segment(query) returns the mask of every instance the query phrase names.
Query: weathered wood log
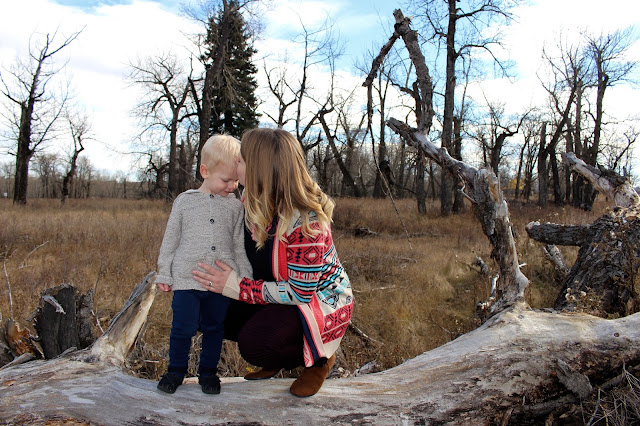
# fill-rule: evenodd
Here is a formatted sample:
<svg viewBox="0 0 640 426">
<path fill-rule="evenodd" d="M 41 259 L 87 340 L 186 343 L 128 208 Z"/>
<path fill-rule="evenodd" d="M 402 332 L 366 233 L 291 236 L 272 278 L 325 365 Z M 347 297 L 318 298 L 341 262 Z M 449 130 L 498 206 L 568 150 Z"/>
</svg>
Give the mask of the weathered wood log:
<svg viewBox="0 0 640 426">
<path fill-rule="evenodd" d="M 16 364 L 29 361 L 33 359 L 40 358 L 44 356 L 41 348 L 34 340 L 28 329 L 21 328 L 20 324 L 9 318 L 0 325 L 0 368 L 9 364 Z"/>
<path fill-rule="evenodd" d="M 591 238 L 589 237 L 591 225 L 566 225 L 550 223 L 541 224 L 537 221 L 528 223 L 525 228 L 530 238 L 545 244 L 549 244 L 565 246 L 581 246 Z"/>
<path fill-rule="evenodd" d="M 127 355 L 134 346 L 140 332 L 146 322 L 148 313 L 155 298 L 156 291 L 155 280 L 156 272 L 150 272 L 134 289 L 121 310 L 111 321 L 109 326 L 105 332 L 90 348 L 91 357 L 120 366 L 125 362 Z"/>
<path fill-rule="evenodd" d="M 106 346 L 98 346 L 52 361 L 35 361 L 0 371 L 0 421 L 10 424 L 43 423 L 50 420 L 82 422 L 105 425 L 140 424 L 253 424 L 278 425 L 289 422 L 296 424 L 350 424 L 354 422 L 382 424 L 498 424 L 510 418 L 513 424 L 544 418 L 555 410 L 590 394 L 593 388 L 607 381 L 623 364 L 634 365 L 640 363 L 640 313 L 616 320 L 606 320 L 582 314 L 563 314 L 534 311 L 521 304 L 517 304 L 491 318 L 477 329 L 445 345 L 421 355 L 387 371 L 350 378 L 329 379 L 317 395 L 307 399 L 296 398 L 287 391 L 293 379 L 275 379 L 264 381 L 223 380 L 222 394 L 213 397 L 203 394 L 196 383 L 185 384 L 172 396 L 156 391 L 155 382 L 126 375 L 120 366 L 104 362 L 100 353 Z M 144 311 L 144 303 L 138 303 L 136 308 Z M 109 338 L 110 345 L 118 344 Z"/>
<path fill-rule="evenodd" d="M 640 208 L 634 207 L 628 209 L 618 208 L 603 215 L 592 224 L 578 227 L 553 224 L 540 224 L 536 222 L 529 223 L 526 227 L 529 236 L 536 240 L 549 244 L 565 244 L 571 239 L 566 236 L 574 237 L 580 235 L 573 241 L 581 243 L 576 261 L 563 281 L 562 288 L 555 302 L 555 309 L 579 310 L 597 315 L 605 315 L 623 316 L 637 311 L 638 296 L 634 288 L 634 280 L 637 275 L 640 264 Z M 581 232 L 575 232 L 579 227 Z"/>
<path fill-rule="evenodd" d="M 567 152 L 562 154 L 563 160 L 569 167 L 571 171 L 579 174 L 588 180 L 594 187 L 598 191 L 606 195 L 616 206 L 625 207 L 630 207 L 640 205 L 640 197 L 633 187 L 629 179 L 621 176 L 612 171 L 601 168 L 597 168 L 587 164 L 576 156 L 573 152 Z"/>
<path fill-rule="evenodd" d="M 580 248 L 576 261 L 566 279 L 562 291 L 555 303 L 556 307 L 565 309 L 570 308 L 592 313 L 598 315 L 618 315 L 623 316 L 636 311 L 638 297 L 634 288 L 634 280 L 637 275 L 640 264 L 640 221 L 639 208 L 621 209 L 604 215 L 595 222 L 593 227 L 595 231 L 589 241 Z"/>
</svg>

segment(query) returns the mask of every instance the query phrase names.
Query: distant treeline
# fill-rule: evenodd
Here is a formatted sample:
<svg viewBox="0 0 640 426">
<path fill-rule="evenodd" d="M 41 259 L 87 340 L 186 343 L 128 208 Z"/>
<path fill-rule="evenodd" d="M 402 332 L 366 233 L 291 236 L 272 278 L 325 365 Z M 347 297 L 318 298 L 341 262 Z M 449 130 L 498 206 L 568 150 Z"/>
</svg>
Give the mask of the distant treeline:
<svg viewBox="0 0 640 426">
<path fill-rule="evenodd" d="M 134 199 L 147 198 L 162 198 L 161 194 L 155 195 L 144 182 L 134 181 L 129 181 L 125 178 L 108 177 L 104 178 L 74 182 L 68 198 L 76 199 L 97 198 L 130 198 Z M 46 198 L 53 199 L 62 197 L 61 180 L 49 180 L 38 177 L 30 177 L 28 189 L 28 198 Z M 0 198 L 11 198 L 13 194 L 13 189 L 14 179 L 0 176 Z"/>
</svg>

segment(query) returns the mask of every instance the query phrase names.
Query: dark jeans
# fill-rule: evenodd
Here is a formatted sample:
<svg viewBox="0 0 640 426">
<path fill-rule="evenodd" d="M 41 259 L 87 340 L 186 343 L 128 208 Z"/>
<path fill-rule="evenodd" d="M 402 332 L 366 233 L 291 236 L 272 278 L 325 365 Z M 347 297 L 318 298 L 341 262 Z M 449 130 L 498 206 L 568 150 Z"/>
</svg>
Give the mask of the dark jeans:
<svg viewBox="0 0 640 426">
<path fill-rule="evenodd" d="M 173 319 L 170 337 L 169 364 L 170 369 L 187 371 L 191 340 L 199 329 L 202 334 L 202 347 L 199 368 L 216 369 L 219 361 L 224 333 L 224 322 L 231 299 L 209 291 L 189 290 L 178 290 L 173 292 L 172 308 L 173 312 Z"/>
<path fill-rule="evenodd" d="M 272 304 L 266 305 L 252 305 L 233 300 L 230 305 L 225 323 L 225 338 L 238 342 L 238 347 L 243 358 L 251 364 L 267 369 L 291 369 L 304 365 L 303 350 L 303 333 L 299 311 L 296 306 Z"/>
</svg>

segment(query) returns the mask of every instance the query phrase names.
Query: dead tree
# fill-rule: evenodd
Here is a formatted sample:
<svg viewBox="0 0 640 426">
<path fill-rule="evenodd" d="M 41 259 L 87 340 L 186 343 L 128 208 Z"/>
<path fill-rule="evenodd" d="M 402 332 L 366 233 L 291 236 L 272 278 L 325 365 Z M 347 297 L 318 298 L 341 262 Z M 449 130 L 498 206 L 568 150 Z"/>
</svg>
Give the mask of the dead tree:
<svg viewBox="0 0 640 426">
<path fill-rule="evenodd" d="M 86 137 L 89 137 L 90 127 L 87 115 L 82 112 L 75 116 L 73 116 L 71 112 L 67 112 L 66 118 L 70 128 L 70 133 L 73 140 L 73 149 L 69 157 L 69 166 L 63 178 L 61 192 L 61 203 L 64 204 L 70 193 L 77 170 L 77 166 L 79 155 L 85 149 L 84 145 Z"/>
<path fill-rule="evenodd" d="M 430 158 L 440 164 L 443 168 L 461 179 L 468 189 L 466 195 L 474 205 L 474 211 L 493 247 L 492 258 L 499 264 L 500 274 L 497 286 L 492 293 L 492 298 L 484 303 L 481 308 L 483 315 L 491 315 L 516 302 L 523 300 L 524 290 L 528 284 L 528 279 L 520 272 L 506 200 L 503 199 L 498 180 L 494 173 L 488 169 L 478 170 L 461 161 L 453 159 L 445 148 L 439 149 L 428 140 L 427 136 L 430 130 L 434 113 L 432 101 L 433 93 L 433 84 L 418 42 L 417 34 L 410 28 L 410 19 L 404 16 L 400 10 L 395 10 L 394 15 L 396 20 L 395 31 L 373 62 L 371 71 L 363 85 L 368 88 L 369 110 L 369 117 L 371 117 L 371 85 L 385 56 L 390 50 L 395 41 L 402 37 L 415 69 L 417 82 L 413 96 L 416 101 L 417 128 L 413 128 L 401 121 L 393 118 L 388 119 L 387 125 L 408 143 L 420 149 Z"/>
<path fill-rule="evenodd" d="M 571 170 L 581 175 L 589 181 L 593 187 L 613 201 L 616 207 L 602 216 L 591 225 L 563 225 L 533 222 L 528 224 L 526 229 L 530 237 L 546 244 L 574 246 L 580 247 L 576 261 L 564 280 L 562 290 L 554 303 L 557 309 L 567 309 L 583 311 L 598 315 L 623 316 L 638 311 L 638 296 L 634 288 L 634 283 L 640 264 L 640 198 L 628 180 L 610 171 L 596 168 L 587 164 L 570 152 L 564 155 L 565 162 Z"/>
<path fill-rule="evenodd" d="M 11 124 L 17 136 L 15 182 L 13 200 L 14 204 L 26 204 L 29 169 L 29 165 L 34 154 L 40 150 L 52 136 L 54 127 L 68 100 L 68 90 L 61 94 L 56 96 L 51 92 L 49 83 L 61 69 L 55 67 L 52 63 L 52 58 L 76 39 L 80 34 L 82 30 L 65 38 L 60 43 L 57 31 L 52 34 L 48 33 L 41 40 L 30 42 L 29 46 L 28 57 L 25 62 L 19 61 L 15 68 L 8 73 L 13 81 L 13 85 L 0 73 L 1 92 L 8 100 L 15 110 L 8 112 Z"/>
<path fill-rule="evenodd" d="M 193 68 L 190 69 L 188 76 L 176 55 L 169 52 L 147 57 L 130 63 L 128 79 L 131 84 L 143 89 L 144 93 L 135 110 L 144 126 L 140 136 L 145 133 L 151 133 L 158 130 L 169 134 L 169 159 L 167 171 L 168 180 L 166 197 L 170 201 L 187 187 L 181 187 L 180 171 L 179 144 L 180 134 L 188 117 L 195 114 L 191 109 L 189 96 L 193 77 Z"/>
<path fill-rule="evenodd" d="M 336 144 L 337 134 L 337 129 L 332 132 L 325 117 L 328 114 L 334 111 L 333 105 L 331 108 L 322 108 L 318 113 L 317 117 L 323 129 L 334 158 L 343 177 L 343 187 L 347 187 L 351 189 L 352 194 L 357 198 L 361 197 L 362 195 L 361 191 L 352 175 L 347 162 L 351 160 L 351 153 L 347 151 L 347 161 L 343 161 L 342 154 L 338 149 Z"/>
</svg>

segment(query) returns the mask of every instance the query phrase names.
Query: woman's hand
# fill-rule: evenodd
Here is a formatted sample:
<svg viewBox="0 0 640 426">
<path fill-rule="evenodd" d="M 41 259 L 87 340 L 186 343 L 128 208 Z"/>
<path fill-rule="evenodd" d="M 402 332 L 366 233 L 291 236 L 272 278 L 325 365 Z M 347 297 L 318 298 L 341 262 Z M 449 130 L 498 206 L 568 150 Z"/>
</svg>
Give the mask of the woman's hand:
<svg viewBox="0 0 640 426">
<path fill-rule="evenodd" d="M 214 266 L 202 263 L 198 263 L 198 267 L 202 268 L 205 271 L 195 270 L 193 272 L 193 278 L 201 284 L 206 290 L 221 294 L 228 278 L 231 273 L 232 269 L 230 266 L 221 261 L 217 260 L 214 262 L 218 268 L 214 267 Z"/>
</svg>

